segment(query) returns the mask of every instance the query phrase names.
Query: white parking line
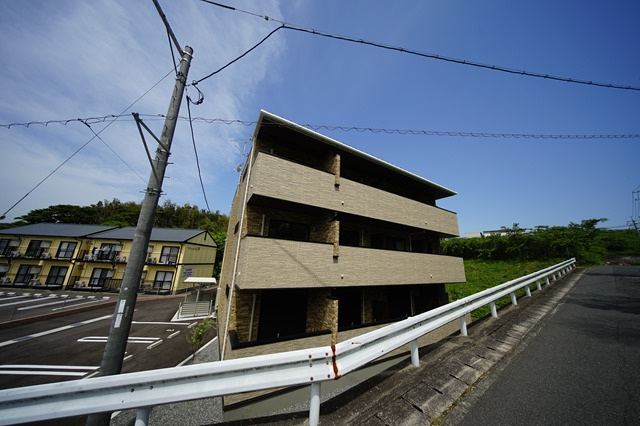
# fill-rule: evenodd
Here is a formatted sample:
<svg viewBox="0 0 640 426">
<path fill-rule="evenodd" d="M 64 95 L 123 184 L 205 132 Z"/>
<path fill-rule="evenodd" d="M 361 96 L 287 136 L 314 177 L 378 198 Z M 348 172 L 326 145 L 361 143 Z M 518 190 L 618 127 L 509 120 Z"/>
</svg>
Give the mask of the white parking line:
<svg viewBox="0 0 640 426">
<path fill-rule="evenodd" d="M 154 322 L 132 321 L 132 324 L 138 324 L 157 325 L 179 325 L 188 326 L 192 324 L 190 323 L 170 322 Z"/>
<path fill-rule="evenodd" d="M 27 303 L 30 303 L 38 299 L 29 298 L 31 299 L 12 302 L 0 304 L 0 307 L 10 306 Z M 14 296 L 16 297 L 6 298 L 2 300 L 15 299 L 23 299 L 29 296 Z"/>
<path fill-rule="evenodd" d="M 16 310 L 22 311 L 27 310 L 36 309 L 48 306 L 62 304 L 67 302 L 66 300 L 62 300 L 62 301 L 51 302 L 47 303 L 41 303 L 36 305 L 19 308 Z"/>
<path fill-rule="evenodd" d="M 51 334 L 79 327 L 99 321 L 109 319 L 114 315 L 108 315 L 92 319 L 53 329 L 34 334 L 21 337 L 4 342 L 0 342 L 0 347 L 2 347 L 29 340 Z"/>
<path fill-rule="evenodd" d="M 53 308 L 52 311 L 56 311 L 79 306 L 90 304 L 94 304 L 101 301 L 97 300 L 91 300 L 93 301 L 89 301 L 81 303 L 77 303 L 72 305 L 68 305 L 57 308 Z"/>
<path fill-rule="evenodd" d="M 77 366 L 55 365 L 44 365 L 22 364 L 7 364 L 3 365 L 0 365 L 0 375 L 33 375 L 56 376 L 70 376 L 79 377 L 87 375 L 87 374 L 95 371 L 100 367 L 94 366 Z"/>
<path fill-rule="evenodd" d="M 127 339 L 127 343 L 137 343 L 150 344 L 162 339 L 154 337 L 142 337 L 132 336 Z M 87 343 L 106 343 L 108 338 L 107 336 L 89 336 L 77 340 L 78 342 Z"/>
<path fill-rule="evenodd" d="M 177 331 L 171 334 L 166 338 L 171 339 L 176 336 L 180 334 L 181 332 L 182 331 Z"/>
</svg>

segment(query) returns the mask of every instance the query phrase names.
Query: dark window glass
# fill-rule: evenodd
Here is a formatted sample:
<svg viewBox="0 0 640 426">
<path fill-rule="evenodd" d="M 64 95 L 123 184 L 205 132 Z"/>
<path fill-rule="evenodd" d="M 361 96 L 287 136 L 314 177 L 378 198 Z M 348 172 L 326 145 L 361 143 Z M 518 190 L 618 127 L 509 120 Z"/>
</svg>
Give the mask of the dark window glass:
<svg viewBox="0 0 640 426">
<path fill-rule="evenodd" d="M 165 246 L 162 249 L 160 260 L 160 263 L 165 264 L 175 265 L 177 262 L 179 247 Z"/>
<path fill-rule="evenodd" d="M 269 237 L 301 241 L 308 241 L 309 237 L 309 225 L 296 223 L 270 219 L 269 233 Z"/>
<path fill-rule="evenodd" d="M 339 239 L 340 245 L 358 247 L 360 246 L 360 233 L 357 231 L 349 230 L 345 230 L 341 229 Z"/>
<path fill-rule="evenodd" d="M 51 243 L 51 241 L 31 240 L 27 248 L 25 255 L 33 257 L 40 257 L 47 253 Z"/>
<path fill-rule="evenodd" d="M 92 275 L 90 279 L 89 285 L 93 287 L 104 287 L 108 279 L 112 278 L 114 273 L 114 269 L 104 268 L 94 268 Z"/>
<path fill-rule="evenodd" d="M 293 290 L 268 290 L 262 291 L 261 296 L 259 320 L 258 339 L 279 338 L 296 335 L 303 335 L 306 331 L 307 301 L 307 289 L 295 289 Z"/>
<path fill-rule="evenodd" d="M 77 245 L 77 243 L 75 242 L 61 242 L 56 255 L 57 258 L 72 258 Z"/>
<path fill-rule="evenodd" d="M 68 267 L 58 266 L 53 266 L 50 270 L 46 280 L 46 285 L 62 285 L 68 270 Z"/>
<path fill-rule="evenodd" d="M 34 265 L 20 265 L 19 269 L 15 279 L 15 283 L 28 284 L 32 279 L 36 279 L 40 271 L 40 266 Z"/>
<path fill-rule="evenodd" d="M 174 271 L 157 271 L 153 285 L 153 289 L 158 290 L 170 290 L 174 274 Z"/>
</svg>

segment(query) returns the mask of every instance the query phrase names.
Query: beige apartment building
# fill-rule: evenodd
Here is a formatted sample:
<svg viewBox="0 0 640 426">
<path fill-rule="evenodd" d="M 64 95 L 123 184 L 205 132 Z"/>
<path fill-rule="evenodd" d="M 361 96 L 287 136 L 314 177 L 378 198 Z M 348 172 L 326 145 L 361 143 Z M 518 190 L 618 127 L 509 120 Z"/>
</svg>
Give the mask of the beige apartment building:
<svg viewBox="0 0 640 426">
<path fill-rule="evenodd" d="M 457 215 L 436 206 L 437 200 L 454 195 L 453 191 L 349 146 L 262 110 L 253 137 L 253 147 L 243 171 L 232 205 L 218 300 L 219 341 L 222 358 L 226 359 L 330 344 L 331 339 L 340 341 L 447 303 L 445 284 L 465 281 L 462 259 L 441 255 L 439 240 L 444 237 L 458 236 Z"/>
</svg>

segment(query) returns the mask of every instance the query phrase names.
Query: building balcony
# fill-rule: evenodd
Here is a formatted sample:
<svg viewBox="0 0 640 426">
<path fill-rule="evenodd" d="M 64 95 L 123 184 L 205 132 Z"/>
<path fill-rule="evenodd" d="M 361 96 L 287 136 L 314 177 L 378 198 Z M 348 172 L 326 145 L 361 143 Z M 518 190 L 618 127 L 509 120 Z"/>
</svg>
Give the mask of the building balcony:
<svg viewBox="0 0 640 426">
<path fill-rule="evenodd" d="M 340 257 L 333 257 L 333 244 L 305 242 L 250 236 L 245 236 L 241 242 L 239 272 L 236 282 L 240 289 L 304 288 L 392 285 L 427 284 L 465 282 L 463 262 L 461 258 L 430 254 L 356 247 L 340 246 Z"/>
<path fill-rule="evenodd" d="M 79 252 L 76 260 L 80 261 L 91 262 L 101 262 L 122 263 L 126 263 L 127 259 L 123 252 L 119 251 L 86 250 L 83 250 Z"/>
<path fill-rule="evenodd" d="M 256 195 L 320 208 L 384 221 L 436 232 L 446 236 L 455 236 L 459 234 L 456 214 L 452 212 L 350 180 L 341 177 L 339 186 L 334 175 L 261 152 L 257 155 L 251 176 L 249 198 Z"/>
</svg>

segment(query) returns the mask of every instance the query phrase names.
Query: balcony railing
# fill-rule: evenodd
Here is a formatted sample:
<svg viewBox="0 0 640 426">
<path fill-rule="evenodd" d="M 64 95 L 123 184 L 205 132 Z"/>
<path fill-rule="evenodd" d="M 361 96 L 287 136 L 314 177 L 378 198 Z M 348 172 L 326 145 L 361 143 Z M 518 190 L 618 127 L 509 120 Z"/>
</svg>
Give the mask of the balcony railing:
<svg viewBox="0 0 640 426">
<path fill-rule="evenodd" d="M 309 287 L 343 287 L 348 286 L 445 283 L 464 282 L 465 278 L 462 258 L 431 254 L 341 246 L 339 257 L 334 257 L 332 244 L 313 243 L 248 236 L 242 240 L 240 256 L 244 259 L 239 266 L 237 285 L 243 289 L 255 289 Z"/>
<path fill-rule="evenodd" d="M 114 251 L 92 250 L 83 250 L 79 252 L 76 260 L 81 261 L 87 261 L 119 263 L 126 263 L 127 259 L 126 255 L 121 251 Z"/>
<path fill-rule="evenodd" d="M 78 290 L 101 291 L 119 291 L 120 287 L 122 283 L 122 279 L 108 278 L 84 278 L 80 276 L 73 276 L 68 282 L 66 286 L 66 290 Z"/>
<path fill-rule="evenodd" d="M 432 231 L 445 235 L 455 236 L 459 233 L 456 214 L 452 212 L 391 193 L 383 190 L 346 179 L 341 179 L 339 187 L 335 186 L 335 176 L 331 174 L 266 154 L 260 153 L 257 158 L 251 180 L 251 195 L 260 195 L 291 202 L 314 206 L 332 211 L 347 213 Z"/>
</svg>

